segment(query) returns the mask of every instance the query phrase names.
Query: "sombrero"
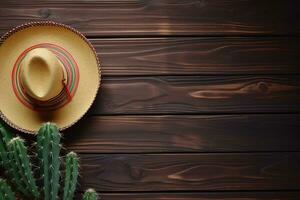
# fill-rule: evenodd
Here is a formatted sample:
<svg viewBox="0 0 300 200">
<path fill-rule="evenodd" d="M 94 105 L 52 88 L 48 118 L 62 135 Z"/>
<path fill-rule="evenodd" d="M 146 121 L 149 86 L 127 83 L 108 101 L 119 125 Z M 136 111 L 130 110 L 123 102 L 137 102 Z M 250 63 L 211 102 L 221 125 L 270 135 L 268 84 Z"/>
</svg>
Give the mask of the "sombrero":
<svg viewBox="0 0 300 200">
<path fill-rule="evenodd" d="M 0 47 L 0 117 L 11 126 L 23 132 L 30 133 L 35 133 L 42 123 L 50 121 L 57 124 L 60 130 L 64 130 L 74 124 L 85 114 L 92 104 L 96 96 L 100 83 L 101 77 L 99 61 L 96 54 L 95 50 L 87 39 L 80 33 L 71 27 L 61 24 L 48 21 L 42 22 L 32 22 L 16 27 L 1 37 L 2 43 Z"/>
</svg>

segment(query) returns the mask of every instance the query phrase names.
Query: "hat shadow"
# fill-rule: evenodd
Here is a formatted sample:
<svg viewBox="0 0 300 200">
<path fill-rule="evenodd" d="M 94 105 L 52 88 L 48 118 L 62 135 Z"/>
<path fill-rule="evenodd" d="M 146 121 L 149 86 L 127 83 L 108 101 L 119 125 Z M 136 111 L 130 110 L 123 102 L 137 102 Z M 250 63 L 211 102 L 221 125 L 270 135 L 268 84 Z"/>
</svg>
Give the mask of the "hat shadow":
<svg viewBox="0 0 300 200">
<path fill-rule="evenodd" d="M 48 111 L 40 111 L 42 112 L 38 112 L 36 116 L 39 120 L 46 123 L 47 122 L 53 122 L 54 124 L 54 119 L 56 119 L 54 112 Z"/>
</svg>

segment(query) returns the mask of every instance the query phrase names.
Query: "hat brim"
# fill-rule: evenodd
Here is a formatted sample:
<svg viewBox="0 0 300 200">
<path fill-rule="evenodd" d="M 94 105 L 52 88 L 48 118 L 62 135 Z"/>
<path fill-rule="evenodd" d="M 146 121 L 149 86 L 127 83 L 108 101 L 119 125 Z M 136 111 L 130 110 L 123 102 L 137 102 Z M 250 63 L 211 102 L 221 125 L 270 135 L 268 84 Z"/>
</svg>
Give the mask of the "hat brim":
<svg viewBox="0 0 300 200">
<path fill-rule="evenodd" d="M 61 131 L 71 126 L 75 123 L 88 111 L 94 100 L 100 87 L 101 73 L 99 61 L 97 56 L 95 50 L 87 39 L 77 31 L 70 27 L 62 24 L 46 21 L 48 22 L 34 22 L 22 25 L 10 31 L 1 38 L 2 44 L 0 47 L 0 96 L 0 111 L 1 118 L 14 128 L 27 133 L 36 133 L 41 124 L 49 121 L 57 124 Z M 49 43 L 61 46 L 69 52 L 77 62 L 80 78 L 76 92 L 69 103 L 58 109 L 46 111 L 37 111 L 29 108 L 22 104 L 16 96 L 13 90 L 11 76 L 14 65 L 20 54 L 27 48 L 42 43 Z"/>
</svg>

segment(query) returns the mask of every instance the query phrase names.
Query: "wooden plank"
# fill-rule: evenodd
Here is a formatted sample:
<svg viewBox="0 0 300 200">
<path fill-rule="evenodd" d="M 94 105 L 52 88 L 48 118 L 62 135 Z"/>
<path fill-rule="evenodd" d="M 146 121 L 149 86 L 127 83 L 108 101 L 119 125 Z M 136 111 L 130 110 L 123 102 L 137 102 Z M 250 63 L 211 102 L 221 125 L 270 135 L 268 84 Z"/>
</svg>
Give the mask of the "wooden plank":
<svg viewBox="0 0 300 200">
<path fill-rule="evenodd" d="M 150 35 L 245 35 L 280 34 L 292 34 L 299 33 L 300 27 L 298 21 L 300 14 L 298 1 L 286 0 L 273 0 L 271 4 L 268 0 L 251 0 L 247 1 L 225 0 L 208 0 L 210 1 L 198 0 L 128 0 L 124 1 L 118 0 L 110 1 L 78 0 L 52 1 L 32 0 L 27 1 L 9 0 L 2 0 L 0 4 L 0 33 L 3 33 L 9 29 L 19 24 L 34 20 L 52 20 L 64 23 L 72 26 L 89 36 Z"/>
<path fill-rule="evenodd" d="M 144 75 L 148 76 L 153 75 L 213 75 L 236 74 L 240 75 L 253 74 L 300 74 L 300 68 L 299 54 L 300 50 L 300 38 L 276 37 L 174 37 L 168 38 L 128 38 L 106 39 L 90 39 L 97 52 L 101 62 L 101 69 L 104 76 Z"/>
<path fill-rule="evenodd" d="M 81 159 L 82 167 L 81 190 L 90 187 L 102 192 L 111 191 L 209 191 L 264 190 L 300 190 L 300 153 L 259 153 L 225 154 L 219 153 L 217 154 L 106 154 L 82 154 Z"/>
<path fill-rule="evenodd" d="M 67 136 L 65 141 L 67 149 L 82 153 L 128 153 L 163 152 L 229 152 L 262 151 L 300 151 L 300 115 L 294 115 L 289 114 L 285 115 L 235 115 L 181 116 L 101 116 L 84 118 L 82 121 L 66 131 Z"/>
<path fill-rule="evenodd" d="M 99 195 L 102 200 L 118 200 L 122 199 L 123 200 L 166 200 L 164 199 L 171 200 L 299 200 L 300 192 L 211 192 L 209 193 L 152 193 L 100 193 Z M 81 199 L 81 195 L 78 195 L 76 199 Z"/>
<path fill-rule="evenodd" d="M 231 38 L 225 37 L 213 37 L 203 38 L 199 37 L 191 38 L 180 38 L 146 38 L 92 39 L 91 41 L 98 53 L 102 66 L 103 75 L 166 75 L 225 74 L 294 74 L 300 72 L 300 63 L 299 59 L 300 45 L 300 40 L 297 38 L 277 38 L 257 37 L 259 38 L 235 37 Z"/>
<path fill-rule="evenodd" d="M 269 75 L 267 76 L 174 76 L 152 77 L 104 77 L 101 88 L 95 103 L 90 111 L 90 114 L 152 114 L 207 113 L 250 113 L 265 112 L 269 113 L 276 112 L 300 112 L 300 76 L 279 76 Z"/>
</svg>

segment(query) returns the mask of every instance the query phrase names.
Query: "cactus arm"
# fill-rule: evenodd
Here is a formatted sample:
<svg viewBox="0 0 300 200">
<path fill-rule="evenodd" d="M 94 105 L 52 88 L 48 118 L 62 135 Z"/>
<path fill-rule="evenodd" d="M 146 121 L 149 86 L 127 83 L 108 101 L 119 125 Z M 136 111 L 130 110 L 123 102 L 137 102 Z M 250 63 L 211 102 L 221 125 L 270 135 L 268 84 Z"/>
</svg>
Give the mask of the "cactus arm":
<svg viewBox="0 0 300 200">
<path fill-rule="evenodd" d="M 0 130 L 1 136 L 4 142 L 7 143 L 13 138 L 12 134 L 5 128 L 5 126 L 0 123 Z"/>
<path fill-rule="evenodd" d="M 17 164 L 19 163 L 14 160 L 14 158 L 13 154 L 9 149 L 8 144 L 12 138 L 12 134 L 7 130 L 5 126 L 0 123 L 0 158 L 2 161 L 2 165 L 5 170 L 5 173 L 9 176 L 11 180 L 19 191 L 24 194 L 27 194 L 27 192 L 22 181 L 22 177 L 20 173 L 20 171 Z"/>
<path fill-rule="evenodd" d="M 49 126 L 44 125 L 39 129 L 37 137 L 37 150 L 38 154 L 37 154 L 40 164 L 40 174 L 43 180 L 43 186 L 44 196 L 45 200 L 49 200 L 50 196 L 49 191 L 49 185 L 48 181 L 49 179 L 49 175 L 48 171 L 49 171 L 48 167 L 49 165 L 49 161 L 47 152 L 49 152 L 49 145 L 45 145 L 48 144 L 49 144 L 49 138 L 47 135 Z"/>
<path fill-rule="evenodd" d="M 19 176 L 20 177 L 23 184 L 23 188 L 26 192 L 23 194 L 29 197 L 33 197 L 35 199 L 39 198 L 39 194 L 35 179 L 33 175 L 32 167 L 30 161 L 29 157 L 27 153 L 27 149 L 22 139 L 18 137 L 16 137 L 11 140 L 8 146 L 12 153 L 14 162 L 18 166 Z"/>
<path fill-rule="evenodd" d="M 1 137 L 0 139 L 0 166 L 3 166 L 3 168 L 7 169 L 7 167 L 5 165 L 9 164 L 6 162 L 8 162 L 7 155 L 7 151 L 6 146 L 3 142 Z"/>
<path fill-rule="evenodd" d="M 15 185 L 17 190 L 23 194 L 29 196 L 28 192 L 26 191 L 22 180 L 22 176 L 20 175 L 20 171 L 17 166 L 18 164 L 18 162 L 14 161 L 14 157 L 12 153 L 10 153 L 9 152 L 8 157 L 10 160 L 9 164 L 10 168 L 8 171 L 8 172 L 11 176 L 12 181 Z"/>
<path fill-rule="evenodd" d="M 38 132 L 37 137 L 37 142 L 38 158 L 40 162 L 41 166 L 40 172 L 43 179 L 44 189 L 44 200 L 56 200 L 58 195 L 60 174 L 59 175 L 60 161 L 59 155 L 60 153 L 60 139 L 61 137 L 58 129 L 55 124 L 47 123 L 42 126 Z"/>
<path fill-rule="evenodd" d="M 78 161 L 78 157 L 76 153 L 75 152 L 71 152 L 67 154 L 66 159 L 66 160 L 65 181 L 64 186 L 63 200 L 72 200 L 74 196 L 74 193 L 76 189 L 78 174 L 78 165 L 79 167 Z"/>
<path fill-rule="evenodd" d="M 13 137 L 11 133 L 9 132 L 5 126 L 0 123 L 0 166 L 1 166 L 7 171 L 9 171 L 10 170 L 8 154 L 8 148 L 7 146 L 9 142 Z"/>
<path fill-rule="evenodd" d="M 60 186 L 60 166 L 61 162 L 60 157 L 60 152 L 61 148 L 60 143 L 60 139 L 61 139 L 59 131 L 57 127 L 52 125 L 53 126 L 50 126 L 51 133 L 55 133 L 51 135 L 52 139 L 53 142 L 49 144 L 52 150 L 52 163 L 53 169 L 51 172 L 52 181 L 50 182 L 52 186 L 51 186 L 53 193 L 53 200 L 54 200 L 58 199 L 56 198 L 58 194 Z"/>
<path fill-rule="evenodd" d="M 15 140 L 20 138 L 13 138 L 9 144 L 8 147 L 10 151 L 11 159 L 11 166 L 17 169 L 14 170 L 17 172 L 16 182 L 17 181 L 20 183 L 19 188 L 22 193 L 28 197 L 30 197 L 30 192 L 29 192 L 27 187 L 26 184 L 25 176 L 23 172 L 22 165 L 22 161 L 20 161 L 18 152 L 15 149 L 16 143 L 15 145 Z"/>
<path fill-rule="evenodd" d="M 22 140 L 20 140 L 17 145 L 19 153 L 19 157 L 22 162 L 22 166 L 26 180 L 27 186 L 30 190 L 30 191 L 34 198 L 39 198 L 39 192 L 36 183 L 36 181 L 33 174 L 32 167 L 31 163 L 29 158 L 27 149 Z"/>
<path fill-rule="evenodd" d="M 12 161 L 13 160 L 10 151 L 9 153 L 8 145 L 9 141 L 14 137 L 12 135 L 2 123 L 0 123 L 0 166 L 2 166 L 5 170 L 5 174 L 7 174 L 10 178 L 13 183 L 18 187 L 16 188 L 22 188 L 20 180 L 17 175 L 18 173 L 16 167 Z"/>
<path fill-rule="evenodd" d="M 90 189 L 86 190 L 86 191 L 83 196 L 83 200 L 97 200 L 98 199 L 97 194 L 94 189 Z"/>
<path fill-rule="evenodd" d="M 3 167 L 7 172 L 10 168 L 9 165 L 8 152 L 7 146 L 8 142 L 12 139 L 12 135 L 0 122 L 0 166 L 4 166 Z"/>
<path fill-rule="evenodd" d="M 25 196 L 30 197 L 30 193 L 29 193 L 25 184 L 25 178 L 24 173 L 22 173 L 21 161 L 18 158 L 19 155 L 18 154 L 15 150 L 14 152 L 14 147 L 9 144 L 10 156 L 10 163 L 13 170 L 13 173 L 17 173 L 15 175 L 14 182 L 15 180 L 18 188 L 17 189 L 25 195 Z"/>
<path fill-rule="evenodd" d="M 0 178 L 0 199 L 3 200 L 16 200 L 15 194 L 12 192 L 11 188 L 7 183 L 6 181 Z"/>
<path fill-rule="evenodd" d="M 18 162 L 14 160 L 14 157 L 13 152 L 10 151 L 8 145 L 11 139 L 12 139 L 12 135 L 5 127 L 5 126 L 0 123 L 0 143 L 1 149 L 0 147 L 1 154 L 0 158 L 2 161 L 2 165 L 5 170 L 5 173 L 9 176 L 11 180 L 15 185 L 17 190 L 23 194 L 27 194 L 28 196 L 28 192 L 25 189 L 24 183 L 22 181 L 22 177 L 20 173 L 20 171 L 18 167 Z"/>
</svg>

